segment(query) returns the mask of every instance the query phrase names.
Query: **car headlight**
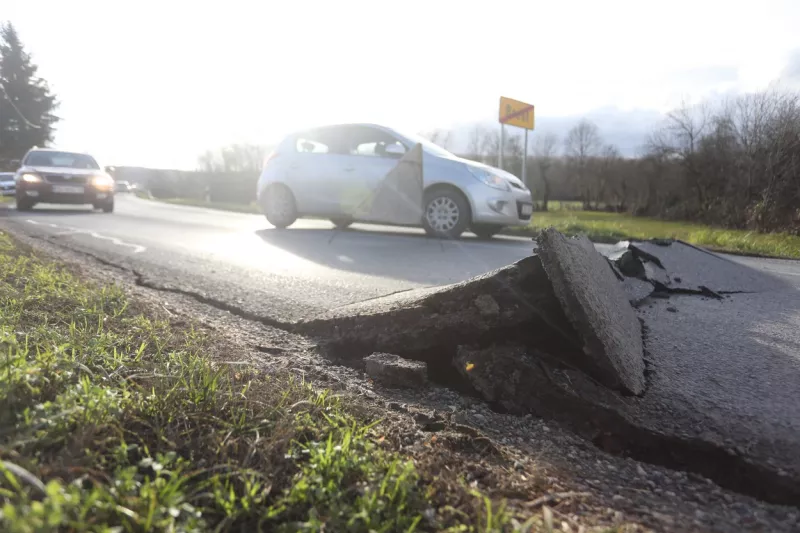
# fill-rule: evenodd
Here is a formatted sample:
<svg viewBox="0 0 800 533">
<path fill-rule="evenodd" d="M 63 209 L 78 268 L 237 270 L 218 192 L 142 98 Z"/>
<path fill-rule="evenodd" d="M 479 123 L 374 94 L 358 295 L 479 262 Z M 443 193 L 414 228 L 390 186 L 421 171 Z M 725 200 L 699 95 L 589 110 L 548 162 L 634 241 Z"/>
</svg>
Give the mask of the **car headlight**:
<svg viewBox="0 0 800 533">
<path fill-rule="evenodd" d="M 108 188 L 113 187 L 114 183 L 113 179 L 108 176 L 99 175 L 97 176 L 93 176 L 90 180 L 91 184 L 97 187 L 104 188 Z"/>
<path fill-rule="evenodd" d="M 35 174 L 26 173 L 22 175 L 20 179 L 25 182 L 30 183 L 37 183 L 42 181 L 41 177 Z"/>
<path fill-rule="evenodd" d="M 485 184 L 493 188 L 506 191 L 510 190 L 510 186 L 507 180 L 495 175 L 484 169 L 467 165 L 467 168 L 474 177 Z"/>
</svg>

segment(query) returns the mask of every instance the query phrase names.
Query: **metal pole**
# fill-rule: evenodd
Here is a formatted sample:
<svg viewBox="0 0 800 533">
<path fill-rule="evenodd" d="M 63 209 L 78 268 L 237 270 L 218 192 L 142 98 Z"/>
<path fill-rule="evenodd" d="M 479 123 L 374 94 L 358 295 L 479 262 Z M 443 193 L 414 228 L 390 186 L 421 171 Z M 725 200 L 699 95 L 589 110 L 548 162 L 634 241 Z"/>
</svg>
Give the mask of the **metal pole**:
<svg viewBox="0 0 800 533">
<path fill-rule="evenodd" d="M 522 166 L 522 179 L 523 183 L 526 187 L 528 186 L 526 169 L 527 161 L 528 139 L 528 130 L 526 127 L 524 135 L 524 148 Z"/>
<path fill-rule="evenodd" d="M 498 167 L 502 170 L 504 165 L 504 155 L 505 133 L 505 125 L 501 123 L 500 146 L 499 159 L 499 163 Z"/>
</svg>

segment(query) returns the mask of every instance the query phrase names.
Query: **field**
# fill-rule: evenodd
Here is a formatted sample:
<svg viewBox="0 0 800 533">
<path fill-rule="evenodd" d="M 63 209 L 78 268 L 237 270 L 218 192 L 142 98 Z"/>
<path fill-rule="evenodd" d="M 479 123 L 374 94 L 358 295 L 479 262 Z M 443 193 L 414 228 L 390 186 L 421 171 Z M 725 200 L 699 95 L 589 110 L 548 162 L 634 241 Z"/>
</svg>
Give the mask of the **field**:
<svg viewBox="0 0 800 533">
<path fill-rule="evenodd" d="M 685 222 L 666 221 L 615 213 L 584 211 L 556 204 L 555 209 L 545 212 L 535 212 L 530 226 L 526 228 L 513 228 L 515 232 L 533 233 L 542 228 L 551 226 L 568 235 L 585 234 L 594 242 L 611 243 L 626 239 L 674 238 L 717 251 L 800 259 L 800 237 L 786 234 L 764 234 L 742 230 L 732 230 Z"/>
</svg>

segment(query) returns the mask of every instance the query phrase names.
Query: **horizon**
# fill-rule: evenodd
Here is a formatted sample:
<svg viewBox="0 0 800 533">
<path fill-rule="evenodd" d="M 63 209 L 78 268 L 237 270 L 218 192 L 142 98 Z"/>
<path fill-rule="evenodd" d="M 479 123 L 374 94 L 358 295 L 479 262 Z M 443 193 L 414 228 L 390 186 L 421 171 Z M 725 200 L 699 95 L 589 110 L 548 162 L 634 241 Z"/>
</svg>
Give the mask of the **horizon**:
<svg viewBox="0 0 800 533">
<path fill-rule="evenodd" d="M 401 9 L 374 14 L 374 4 L 358 0 L 335 5 L 319 2 L 254 6 L 235 0 L 224 3 L 224 10 L 182 2 L 165 4 L 147 0 L 125 9 L 90 0 L 76 1 L 67 6 L 53 0 L 32 6 L 23 0 L 11 0 L 3 19 L 15 25 L 26 49 L 61 103 L 54 146 L 89 151 L 113 166 L 194 169 L 201 152 L 235 143 L 273 145 L 290 131 L 327 123 L 376 122 L 405 131 L 451 130 L 477 123 L 495 123 L 500 95 L 535 104 L 538 124 L 532 139 L 550 122 L 560 123 L 603 112 L 609 117 L 596 123 L 602 131 L 628 131 L 632 137 L 653 126 L 653 119 L 686 101 L 693 103 L 795 83 L 800 77 L 800 44 L 793 31 L 800 23 L 800 4 L 786 0 L 741 3 L 736 10 L 727 2 L 671 2 L 669 10 L 643 9 L 638 2 L 619 0 L 603 7 L 587 1 L 545 3 L 499 2 L 472 10 L 453 2 L 409 2 Z M 507 30 L 506 20 L 514 20 L 519 30 Z"/>
</svg>

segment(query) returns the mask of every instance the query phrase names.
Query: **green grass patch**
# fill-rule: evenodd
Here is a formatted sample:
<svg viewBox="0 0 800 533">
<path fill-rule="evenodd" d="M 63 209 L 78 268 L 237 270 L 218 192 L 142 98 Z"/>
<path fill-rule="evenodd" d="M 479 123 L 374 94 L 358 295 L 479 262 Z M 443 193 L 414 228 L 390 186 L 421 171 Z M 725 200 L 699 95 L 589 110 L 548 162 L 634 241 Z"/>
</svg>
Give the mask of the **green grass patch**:
<svg viewBox="0 0 800 533">
<path fill-rule="evenodd" d="M 627 239 L 674 238 L 718 251 L 762 255 L 787 258 L 800 259 L 800 237 L 786 234 L 767 234 L 741 230 L 731 230 L 684 222 L 665 221 L 646 217 L 635 217 L 631 215 L 615 213 L 561 209 L 547 212 L 535 212 L 530 226 L 511 230 L 518 233 L 531 234 L 543 228 L 552 226 L 563 233 L 570 235 L 584 234 L 595 242 L 611 243 Z"/>
<path fill-rule="evenodd" d="M 452 498 L 422 479 L 413 462 L 386 447 L 372 423 L 354 414 L 342 400 L 296 379 L 261 372 L 245 366 L 224 364 L 208 356 L 214 345 L 202 330 L 156 318 L 116 286 L 98 286 L 80 280 L 64 267 L 35 257 L 0 232 L 0 530 L 13 533 L 57 531 L 341 531 L 356 532 L 449 530 L 454 531 L 511 531 L 514 518 L 506 507 L 465 486 Z M 445 509 L 431 513 L 441 499 L 461 502 L 462 510 Z"/>
</svg>

